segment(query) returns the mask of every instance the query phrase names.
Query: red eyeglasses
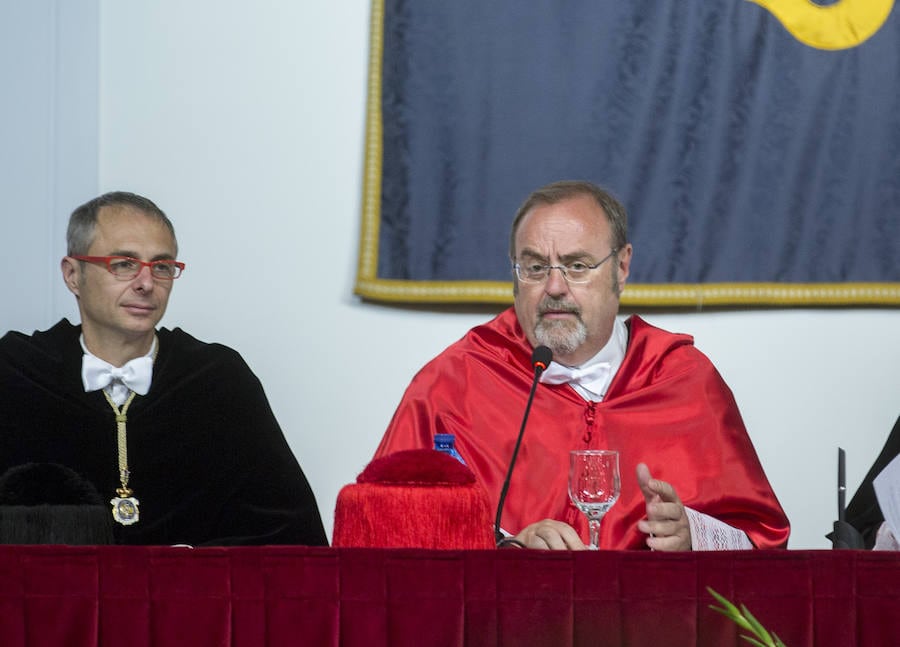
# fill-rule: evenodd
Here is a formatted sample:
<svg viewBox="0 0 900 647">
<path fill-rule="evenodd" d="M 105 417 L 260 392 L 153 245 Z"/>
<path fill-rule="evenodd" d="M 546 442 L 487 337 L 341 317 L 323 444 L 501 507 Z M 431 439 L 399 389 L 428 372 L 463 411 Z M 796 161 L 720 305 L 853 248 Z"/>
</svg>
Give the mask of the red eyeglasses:
<svg viewBox="0 0 900 647">
<path fill-rule="evenodd" d="M 171 280 L 178 279 L 185 267 L 185 263 L 167 259 L 157 260 L 148 262 L 125 256 L 87 256 L 78 255 L 70 257 L 78 260 L 93 263 L 104 264 L 107 270 L 119 280 L 130 280 L 136 277 L 145 266 L 150 268 L 151 275 L 156 279 Z"/>
</svg>

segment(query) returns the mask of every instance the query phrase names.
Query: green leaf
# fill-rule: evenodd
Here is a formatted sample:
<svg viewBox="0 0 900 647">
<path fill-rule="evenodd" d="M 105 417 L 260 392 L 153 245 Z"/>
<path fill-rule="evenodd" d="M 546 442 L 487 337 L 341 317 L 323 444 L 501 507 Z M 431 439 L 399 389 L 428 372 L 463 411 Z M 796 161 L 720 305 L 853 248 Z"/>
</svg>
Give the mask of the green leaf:
<svg viewBox="0 0 900 647">
<path fill-rule="evenodd" d="M 720 608 L 709 604 L 709 608 L 727 617 L 746 630 L 752 630 L 751 626 L 743 617 L 737 607 L 720 594 L 707 585 L 707 591 L 725 608 Z"/>
<path fill-rule="evenodd" d="M 707 591 L 723 606 L 707 605 L 713 610 L 729 618 L 743 629 L 752 632 L 755 637 L 744 635 L 739 637 L 757 647 L 787 647 L 775 634 L 770 634 L 765 628 L 743 604 L 739 608 L 707 585 Z"/>
<path fill-rule="evenodd" d="M 766 644 L 759 641 L 754 638 L 744 635 L 739 636 L 746 641 L 758 647 L 771 647 L 771 645 Z"/>
<path fill-rule="evenodd" d="M 741 608 L 743 614 L 751 625 L 754 633 L 756 635 L 765 642 L 765 644 L 774 647 L 775 644 L 770 634 L 759 622 L 746 607 L 742 603 Z"/>
<path fill-rule="evenodd" d="M 731 613 L 735 615 L 739 615 L 739 612 L 736 606 L 729 601 L 723 596 L 717 592 L 711 587 L 707 586 L 706 588 L 709 593 L 721 604 Z"/>
<path fill-rule="evenodd" d="M 709 608 L 720 613 L 734 622 L 743 629 L 753 631 L 751 626 L 738 612 L 736 615 L 731 613 L 729 610 L 709 605 Z"/>
</svg>

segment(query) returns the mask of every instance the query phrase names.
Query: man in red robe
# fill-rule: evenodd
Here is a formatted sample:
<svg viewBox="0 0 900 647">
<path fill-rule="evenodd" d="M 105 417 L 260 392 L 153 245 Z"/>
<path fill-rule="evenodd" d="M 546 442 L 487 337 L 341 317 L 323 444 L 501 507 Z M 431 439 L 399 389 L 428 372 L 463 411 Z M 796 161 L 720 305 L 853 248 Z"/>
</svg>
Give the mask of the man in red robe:
<svg viewBox="0 0 900 647">
<path fill-rule="evenodd" d="M 514 266 L 515 305 L 487 323 L 476 327 L 425 366 L 411 382 L 375 455 L 380 456 L 404 449 L 432 447 L 434 433 L 454 433 L 458 451 L 497 504 L 513 451 L 534 374 L 531 359 L 533 348 L 543 344 L 553 351 L 553 361 L 541 377 L 504 505 L 501 527 L 519 543 L 533 548 L 584 549 L 588 536 L 587 518 L 569 501 L 567 488 L 569 452 L 575 449 L 611 449 L 620 452 L 621 496 L 601 521 L 600 548 L 674 550 L 770 548 L 787 546 L 790 525 L 766 478 L 729 388 L 689 336 L 657 329 L 636 316 L 618 320 L 619 296 L 628 277 L 632 253 L 624 208 L 608 193 L 588 182 L 554 182 L 534 192 L 520 208 L 512 225 L 510 256 Z"/>
</svg>

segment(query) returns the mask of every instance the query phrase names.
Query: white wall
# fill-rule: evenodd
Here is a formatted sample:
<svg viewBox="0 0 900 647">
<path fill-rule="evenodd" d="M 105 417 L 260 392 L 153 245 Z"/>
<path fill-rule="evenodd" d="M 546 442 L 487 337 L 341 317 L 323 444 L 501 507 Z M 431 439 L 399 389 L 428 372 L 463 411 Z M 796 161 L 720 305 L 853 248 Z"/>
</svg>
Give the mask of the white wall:
<svg viewBox="0 0 900 647">
<path fill-rule="evenodd" d="M 98 8 L 96 0 L 35 0 L 27 2 L 0 0 L 0 171 L 0 239 L 3 243 L 1 266 L 7 271 L 0 284 L 0 334 L 8 329 L 34 330 L 74 309 L 68 293 L 59 278 L 58 261 L 64 248 L 65 210 L 89 198 L 97 187 L 97 150 Z"/>
<path fill-rule="evenodd" d="M 90 193 L 116 189 L 133 190 L 152 198 L 174 219 L 187 272 L 178 282 L 163 326 L 181 326 L 203 340 L 224 342 L 239 350 L 263 381 L 273 407 L 317 495 L 329 532 L 337 492 L 366 465 L 409 379 L 424 362 L 489 315 L 483 312 L 440 313 L 365 304 L 352 296 L 359 226 L 369 11 L 369 0 L 322 3 L 268 0 L 254 1 L 99 0 L 99 77 L 92 82 L 97 91 L 96 187 L 83 180 Z M 769 477 L 794 525 L 791 548 L 827 548 L 825 534 L 835 516 L 836 446 L 848 449 L 848 480 L 853 490 L 875 457 L 900 410 L 896 373 L 900 360 L 900 310 L 792 310 L 646 315 L 654 324 L 693 335 L 732 386 Z M 60 225 L 77 202 L 55 205 L 52 215 L 23 223 L 22 202 L 10 202 L 3 187 L 2 240 L 15 240 L 54 269 L 64 249 Z M 47 280 L 40 266 L 21 275 L 22 289 L 4 289 L 0 328 L 42 328 L 70 312 L 71 304 L 45 297 Z M 15 164 L 15 151 L 1 149 L 0 170 Z M 45 188 L 37 169 L 16 180 Z M 0 123 L 18 117 L 8 105 L 0 108 Z M 32 96 L 33 109 L 46 110 L 46 96 Z M 51 7 L 69 4 L 66 0 L 41 0 Z M 55 241 L 45 244 L 50 228 Z"/>
</svg>

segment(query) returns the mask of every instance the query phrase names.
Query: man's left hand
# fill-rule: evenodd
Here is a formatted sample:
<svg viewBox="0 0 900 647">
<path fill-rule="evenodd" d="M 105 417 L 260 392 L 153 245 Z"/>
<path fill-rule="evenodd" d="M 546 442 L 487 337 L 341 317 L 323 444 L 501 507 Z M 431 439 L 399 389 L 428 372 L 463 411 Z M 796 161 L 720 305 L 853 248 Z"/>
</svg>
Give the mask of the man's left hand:
<svg viewBox="0 0 900 647">
<path fill-rule="evenodd" d="M 645 542 L 652 550 L 669 551 L 687 551 L 692 549 L 690 527 L 684 507 L 673 486 L 665 481 L 653 479 L 646 464 L 638 463 L 636 470 L 638 482 L 645 499 L 647 518 L 638 522 L 638 530 L 649 535 Z"/>
</svg>

